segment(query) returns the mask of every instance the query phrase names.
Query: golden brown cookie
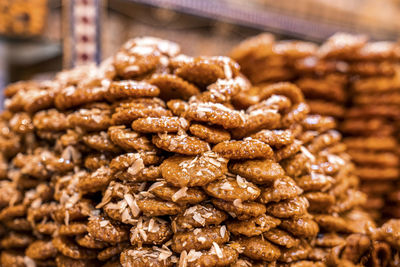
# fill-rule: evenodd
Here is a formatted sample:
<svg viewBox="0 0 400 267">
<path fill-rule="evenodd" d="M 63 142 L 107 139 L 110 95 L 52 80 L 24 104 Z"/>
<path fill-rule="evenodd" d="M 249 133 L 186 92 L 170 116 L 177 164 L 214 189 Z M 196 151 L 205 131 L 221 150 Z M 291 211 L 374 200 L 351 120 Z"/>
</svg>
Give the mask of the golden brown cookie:
<svg viewBox="0 0 400 267">
<path fill-rule="evenodd" d="M 173 202 L 163 201 L 158 199 L 152 198 L 142 198 L 144 199 L 139 199 L 136 201 L 138 207 L 143 214 L 147 216 L 159 216 L 172 215 L 176 215 L 182 212 L 184 208 L 185 207 L 177 205 Z"/>
<path fill-rule="evenodd" d="M 172 115 L 170 111 L 165 109 L 162 105 L 160 105 L 159 101 L 150 99 L 145 101 L 133 101 L 122 103 L 117 107 L 116 106 L 115 112 L 112 116 L 112 122 L 114 125 L 125 124 L 129 124 L 136 119 L 140 118 L 153 117 L 171 116 Z"/>
<path fill-rule="evenodd" d="M 180 214 L 173 220 L 172 224 L 172 228 L 175 233 L 178 230 L 186 229 L 190 229 L 212 225 L 219 225 L 228 218 L 228 215 L 224 212 L 214 207 L 210 204 L 198 205 L 200 204 L 187 208 L 184 212 Z"/>
<path fill-rule="evenodd" d="M 85 135 L 82 139 L 85 144 L 89 147 L 95 150 L 102 152 L 119 152 L 120 148 L 114 145 L 112 141 L 110 139 L 107 133 L 103 131 L 102 131 L 98 133 L 93 133 Z"/>
<path fill-rule="evenodd" d="M 160 117 L 156 118 L 148 117 L 146 118 L 140 118 L 134 121 L 131 126 L 133 130 L 144 133 L 156 133 L 173 132 L 177 132 L 181 130 L 185 131 L 189 129 L 189 123 L 186 119 L 177 117 Z"/>
<path fill-rule="evenodd" d="M 282 220 L 280 227 L 281 228 L 291 233 L 295 236 L 302 237 L 311 237 L 316 236 L 319 230 L 318 224 L 313 220 L 306 217 L 301 217 L 299 218 L 295 218 L 286 220 Z"/>
<path fill-rule="evenodd" d="M 48 109 L 50 110 L 41 111 L 35 114 L 33 118 L 33 123 L 35 128 L 39 130 L 52 131 L 61 131 L 66 129 L 70 127 L 66 114 L 60 112 L 55 109 Z"/>
<path fill-rule="evenodd" d="M 286 232 L 285 231 L 278 228 L 274 228 L 262 234 L 269 241 L 277 245 L 282 246 L 289 248 L 294 247 L 299 245 L 300 241 L 299 239 Z"/>
<path fill-rule="evenodd" d="M 318 53 L 320 57 L 327 58 L 345 58 L 351 55 L 356 52 L 366 44 L 368 40 L 365 35 L 353 35 L 351 34 L 338 32 L 329 38 L 319 49 Z"/>
<path fill-rule="evenodd" d="M 196 250 L 210 249 L 213 245 L 215 243 L 219 245 L 225 243 L 229 241 L 229 233 L 226 229 L 225 225 L 218 226 L 203 228 L 196 228 L 193 230 L 175 233 L 173 237 L 172 246 L 173 251 L 180 253 L 185 250 L 197 249 Z"/>
<path fill-rule="evenodd" d="M 252 201 L 258 198 L 260 194 L 261 190 L 257 186 L 243 178 L 239 176 L 235 177 L 237 178 L 232 178 L 228 177 L 224 178 L 211 182 L 203 187 L 204 191 L 209 195 L 213 197 L 229 201 L 233 201 L 237 200 L 244 201 Z"/>
<path fill-rule="evenodd" d="M 210 146 L 207 142 L 203 141 L 196 137 L 189 136 L 185 134 L 180 135 L 168 134 L 160 134 L 152 136 L 152 140 L 153 144 L 159 148 L 169 152 L 172 152 L 185 155 L 197 155 L 201 154 L 210 150 Z"/>
<path fill-rule="evenodd" d="M 272 186 L 263 188 L 260 195 L 259 201 L 265 204 L 271 202 L 279 202 L 282 200 L 294 198 L 301 194 L 303 191 L 296 183 L 294 180 L 286 176 L 282 176 L 284 177 L 279 178 L 273 182 Z"/>
<path fill-rule="evenodd" d="M 233 161 L 229 165 L 229 169 L 232 173 L 237 174 L 257 184 L 270 184 L 276 180 L 284 176 L 284 171 L 280 164 L 268 159 L 264 160 L 259 160 L 255 160 Z"/>
<path fill-rule="evenodd" d="M 93 250 L 88 249 L 80 247 L 67 238 L 65 237 L 54 237 L 52 241 L 53 246 L 61 253 L 65 256 L 75 259 L 79 260 L 94 259 L 96 258 L 96 252 Z"/>
<path fill-rule="evenodd" d="M 250 139 L 246 139 L 239 141 L 234 141 L 234 140 L 222 142 L 213 147 L 213 151 L 217 153 L 226 158 L 233 159 L 244 159 L 267 158 L 272 158 L 273 152 L 270 146 L 258 140 L 249 138 Z"/>
<path fill-rule="evenodd" d="M 132 227 L 130 231 L 130 241 L 132 245 L 139 245 L 143 244 L 156 245 L 161 245 L 172 237 L 173 233 L 169 226 L 168 222 L 158 218 L 144 218 L 140 217 L 138 221 L 136 226 Z"/>
<path fill-rule="evenodd" d="M 174 202 L 180 204 L 196 204 L 201 202 L 207 199 L 206 195 L 201 189 L 197 188 L 190 188 L 184 187 L 180 188 L 171 186 L 163 181 L 159 182 L 155 182 L 149 189 L 149 191 L 158 197 L 165 200 Z"/>
<path fill-rule="evenodd" d="M 309 204 L 308 200 L 304 197 L 300 196 L 301 197 L 295 197 L 291 199 L 286 200 L 275 203 L 271 203 L 267 204 L 266 209 L 267 207 L 267 213 L 273 216 L 280 218 L 298 217 L 305 214 L 306 213 L 308 208 L 309 208 Z"/>
<path fill-rule="evenodd" d="M 208 102 L 208 103 L 190 103 L 187 110 L 184 114 L 185 118 L 196 121 L 219 125 L 226 129 L 232 128 L 236 128 L 241 126 L 245 124 L 245 119 L 242 113 L 236 110 L 231 109 L 221 104 Z"/>
<path fill-rule="evenodd" d="M 55 257 L 57 255 L 57 251 L 55 247 L 53 245 L 51 241 L 45 241 L 37 240 L 29 245 L 25 252 L 28 257 L 32 259 L 38 260 L 42 260 Z"/>
<path fill-rule="evenodd" d="M 149 266 L 156 265 L 162 267 L 172 267 L 178 260 L 176 256 L 172 256 L 172 252 L 170 250 L 162 249 L 158 247 L 150 248 L 144 247 L 139 248 L 132 248 L 126 249 L 121 253 L 120 260 L 122 266 Z"/>
<path fill-rule="evenodd" d="M 268 241 L 264 240 L 260 237 L 251 237 L 249 238 L 244 238 L 239 241 L 240 245 L 244 247 L 244 249 L 243 254 L 251 259 L 267 261 L 272 261 L 276 260 L 280 257 L 281 253 L 279 248 Z"/>
<path fill-rule="evenodd" d="M 112 142 L 126 151 L 130 152 L 139 151 L 153 151 L 156 149 L 149 138 L 129 129 L 124 126 L 112 126 L 108 128 L 108 135 Z"/>
<path fill-rule="evenodd" d="M 289 130 L 262 130 L 250 136 L 253 137 L 251 138 L 257 139 L 273 147 L 279 148 L 283 146 L 288 145 L 294 142 L 294 138 L 293 133 Z"/>
<path fill-rule="evenodd" d="M 221 142 L 230 140 L 231 136 L 229 132 L 223 129 L 221 129 L 217 127 L 210 126 L 196 123 L 192 123 L 194 124 L 191 124 L 189 129 L 191 134 L 198 137 L 203 140 L 207 142 L 212 144 L 216 144 Z"/>
<path fill-rule="evenodd" d="M 91 217 L 88 222 L 87 229 L 88 233 L 94 238 L 101 241 L 112 243 L 117 243 L 128 240 L 129 236 L 127 227 L 124 226 L 101 217 Z"/>
<path fill-rule="evenodd" d="M 59 234 L 65 236 L 73 236 L 87 233 L 87 227 L 86 223 L 74 222 L 72 222 L 67 225 L 61 225 L 59 229 Z"/>
<path fill-rule="evenodd" d="M 266 210 L 266 209 L 265 205 L 255 202 L 245 202 L 237 201 L 231 202 L 218 199 L 212 199 L 212 202 L 216 207 L 225 211 L 234 218 L 238 218 L 240 220 L 247 220 L 251 218 L 252 217 L 257 217 L 263 214 L 265 214 Z"/>
<path fill-rule="evenodd" d="M 235 235 L 244 235 L 249 237 L 252 236 L 256 236 L 268 231 L 276 227 L 280 224 L 280 220 L 276 218 L 266 215 L 261 215 L 261 216 L 249 219 L 248 221 L 227 221 L 227 227 L 230 232 Z"/>
<path fill-rule="evenodd" d="M 108 88 L 108 90 L 105 94 L 106 99 L 112 102 L 118 99 L 134 98 L 147 97 L 153 97 L 158 96 L 160 92 L 159 88 L 155 86 L 145 82 L 139 82 L 132 80 L 126 80 L 124 81 L 116 81 L 112 82 Z"/>
<path fill-rule="evenodd" d="M 64 88 L 59 92 L 56 95 L 54 100 L 55 106 L 59 109 L 63 110 L 82 105 L 90 103 L 102 101 L 104 98 L 107 88 L 101 87 L 81 87 L 69 86 Z"/>
<path fill-rule="evenodd" d="M 238 251 L 234 248 L 230 246 L 225 245 L 221 245 L 221 246 L 214 242 L 213 246 L 210 250 L 206 251 L 201 251 L 199 252 L 193 249 L 189 251 L 186 256 L 185 250 L 181 255 L 180 262 L 187 262 L 187 266 L 193 267 L 198 266 L 216 266 L 220 265 L 227 266 L 235 262 L 238 257 Z"/>
<path fill-rule="evenodd" d="M 164 160 L 160 167 L 163 178 L 168 182 L 178 187 L 191 186 L 202 186 L 220 177 L 222 177 L 227 168 L 227 160 L 219 156 L 213 152 L 207 152 L 199 156 L 194 157 L 180 156 L 176 155 Z"/>
<path fill-rule="evenodd" d="M 93 108 L 91 109 L 80 109 L 73 113 L 68 116 L 68 122 L 71 127 L 78 127 L 85 130 L 90 131 L 97 131 L 106 130 L 111 124 L 111 114 L 110 110 L 106 109 L 105 110 L 97 108 Z"/>
<path fill-rule="evenodd" d="M 199 86 L 199 87 L 203 87 L 213 83 L 220 79 L 225 77 L 224 69 L 219 66 L 216 62 L 212 62 L 209 58 L 205 58 L 199 57 L 189 61 L 179 67 L 175 70 L 174 74 L 182 78 Z"/>
<path fill-rule="evenodd" d="M 160 98 L 166 101 L 172 99 L 177 99 L 179 98 L 184 100 L 188 100 L 192 96 L 200 93 L 200 90 L 194 85 L 175 75 L 167 74 L 157 74 L 152 76 L 148 82 L 160 88 Z"/>
</svg>

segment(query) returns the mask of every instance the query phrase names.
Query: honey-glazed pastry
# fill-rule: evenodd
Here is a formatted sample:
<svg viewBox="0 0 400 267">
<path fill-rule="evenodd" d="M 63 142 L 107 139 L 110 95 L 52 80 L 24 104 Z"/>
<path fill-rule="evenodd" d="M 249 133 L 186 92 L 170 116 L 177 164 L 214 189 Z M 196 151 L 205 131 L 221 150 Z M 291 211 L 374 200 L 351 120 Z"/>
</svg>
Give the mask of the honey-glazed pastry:
<svg viewBox="0 0 400 267">
<path fill-rule="evenodd" d="M 355 171 L 339 133 L 335 131 L 335 119 L 311 114 L 306 99 L 313 95 L 315 101 L 334 100 L 334 105 L 342 106 L 346 97 L 342 90 L 348 81 L 338 63 L 330 62 L 335 55 L 347 56 L 363 42 L 356 38 L 351 46 L 331 46 L 318 64 L 305 67 L 306 59 L 321 53 L 316 45 L 306 42 L 276 41 L 264 35 L 242 45 L 233 52 L 249 79 L 261 82 L 255 86 L 240 73 L 239 64 L 227 57 L 193 57 L 182 55 L 178 44 L 155 38 L 136 38 L 129 41 L 112 57 L 98 66 L 81 67 L 58 74 L 54 80 L 46 84 L 26 83 L 15 84 L 7 89 L 7 110 L 0 117 L 0 225 L 1 266 L 10 266 L 180 266 L 322 266 L 331 262 L 363 264 L 365 259 L 384 264 L 392 260 L 379 253 L 397 253 L 396 234 L 386 232 L 397 229 L 394 221 L 377 229 L 372 220 L 359 210 L 362 205 L 382 204 L 359 192 L 357 171 L 363 180 L 371 180 L 369 191 L 376 176 L 392 181 L 396 173 L 390 169 L 377 171 L 382 164 L 395 168 L 396 142 L 395 138 L 377 136 L 350 139 L 346 141 L 356 159 L 356 164 L 365 163 L 365 169 Z M 393 119 L 397 113 L 394 108 L 370 109 L 369 114 Z M 353 64 L 350 69 L 364 77 L 377 65 L 360 66 Z M 305 88 L 306 98 L 296 85 L 280 80 L 298 77 L 302 72 L 306 77 L 297 83 Z M 375 52 L 363 51 L 357 58 L 379 58 Z M 349 117 L 359 120 L 363 109 L 355 109 Z M 275 69 L 257 69 L 256 62 Z M 331 95 L 325 92 L 329 84 L 334 84 Z M 376 187 L 375 193 L 383 191 L 387 186 Z M 382 155 L 381 159 L 374 161 L 375 155 Z M 390 199 L 399 202 L 395 194 Z"/>
</svg>

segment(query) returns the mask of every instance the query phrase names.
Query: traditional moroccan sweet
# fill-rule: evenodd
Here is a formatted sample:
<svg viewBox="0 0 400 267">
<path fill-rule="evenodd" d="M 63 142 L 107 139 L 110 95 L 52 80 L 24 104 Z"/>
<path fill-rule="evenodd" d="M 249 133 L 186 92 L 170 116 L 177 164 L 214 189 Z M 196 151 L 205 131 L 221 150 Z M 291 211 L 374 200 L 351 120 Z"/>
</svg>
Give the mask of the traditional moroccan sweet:
<svg viewBox="0 0 400 267">
<path fill-rule="evenodd" d="M 350 266 L 368 263 L 377 266 L 395 266 L 399 248 L 397 230 L 400 223 L 394 220 L 379 228 L 359 207 L 367 198 L 358 189 L 358 180 L 332 118 L 308 114 L 309 109 L 299 88 L 289 82 L 255 87 L 239 72 L 239 65 L 227 57 L 189 57 L 181 54 L 178 44 L 154 38 L 146 37 L 129 40 L 114 57 L 103 62 L 99 67 L 89 66 L 61 72 L 54 80 L 46 82 L 20 82 L 6 88 L 6 110 L 1 114 L 0 141 L 0 227 L 1 267 L 64 266 L 181 266 Z M 280 47 L 293 57 L 305 57 L 316 48 L 305 44 L 299 52 L 294 45 Z"/>
<path fill-rule="evenodd" d="M 320 50 L 322 58 L 329 58 L 338 60 L 348 65 L 347 73 L 350 80 L 349 91 L 351 95 L 350 104 L 346 112 L 345 118 L 339 127 L 346 136 L 345 142 L 349 148 L 348 152 L 352 157 L 357 167 L 356 172 L 361 181 L 361 190 L 368 194 L 368 199 L 365 206 L 377 219 L 384 217 L 399 217 L 398 200 L 395 196 L 399 193 L 395 190 L 399 182 L 398 133 L 400 129 L 397 122 L 400 118 L 400 107 L 397 101 L 398 88 L 400 88 L 400 46 L 392 42 L 369 42 L 365 36 L 344 34 L 336 34 L 329 39 L 321 46 Z M 342 50 L 345 46 L 347 51 Z"/>
<path fill-rule="evenodd" d="M 307 42 L 291 41 L 276 41 L 271 34 L 262 34 L 244 41 L 232 50 L 231 55 L 241 66 L 241 71 L 246 74 L 256 87 L 255 100 L 259 95 L 259 90 L 266 84 L 278 81 L 291 81 L 299 87 L 305 95 L 311 114 L 334 116 L 339 123 L 338 128 L 345 137 L 345 142 L 348 147 L 348 152 L 356 166 L 355 172 L 361 180 L 360 189 L 368 195 L 367 201 L 364 205 L 375 219 L 400 217 L 400 210 L 399 183 L 399 167 L 398 148 L 400 110 L 399 106 L 400 100 L 398 91 L 400 87 L 400 47 L 397 43 L 383 41 L 375 42 L 369 42 L 367 36 L 338 33 L 331 37 L 319 47 Z M 389 148 L 387 142 L 392 144 Z"/>
</svg>

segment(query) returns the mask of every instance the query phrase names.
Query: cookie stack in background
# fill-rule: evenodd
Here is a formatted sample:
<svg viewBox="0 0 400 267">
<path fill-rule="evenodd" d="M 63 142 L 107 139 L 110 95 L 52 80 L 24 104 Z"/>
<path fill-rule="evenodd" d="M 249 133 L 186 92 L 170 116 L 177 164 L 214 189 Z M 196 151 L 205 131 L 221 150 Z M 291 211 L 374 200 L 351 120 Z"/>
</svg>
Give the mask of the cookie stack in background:
<svg viewBox="0 0 400 267">
<path fill-rule="evenodd" d="M 340 61 L 333 59 L 323 59 L 314 54 L 314 55 L 302 59 L 295 62 L 295 67 L 297 74 L 297 76 L 294 82 L 302 91 L 307 99 L 307 103 L 310 107 L 310 113 L 333 117 L 338 121 L 342 120 L 346 110 L 345 106 L 348 98 L 346 87 L 348 83 L 348 77 L 344 72 L 346 71 L 347 65 Z"/>
<path fill-rule="evenodd" d="M 19 82 L 5 89 L 5 95 L 10 98 L 19 99 L 1 114 L 1 126 L 0 149 L 2 159 L 7 163 L 2 170 L 0 193 L 2 199 L 0 215 L 1 224 L 4 228 L 0 245 L 2 250 L 1 261 L 11 262 L 14 267 L 23 264 L 30 266 L 35 263 L 31 258 L 36 258 L 36 265 L 41 266 L 52 266 L 54 257 L 57 253 L 51 242 L 51 236 L 57 229 L 52 217 L 57 205 L 54 201 L 54 190 L 53 175 L 72 169 L 73 165 L 69 162 L 60 161 L 60 158 L 55 156 L 48 143 L 39 141 L 35 133 L 31 114 L 46 106 L 46 97 L 50 94 L 50 89 L 53 83 Z M 24 96 L 21 92 L 30 90 L 31 95 Z M 34 247 L 42 247 L 40 254 Z M 21 253 L 27 257 L 17 258 Z M 41 163 L 46 161 L 46 166 Z M 40 235 L 40 240 L 35 237 Z"/>
<path fill-rule="evenodd" d="M 281 81 L 290 81 L 296 83 L 301 89 L 306 98 L 312 114 L 332 116 L 338 119 L 342 119 L 345 112 L 345 105 L 347 98 L 346 87 L 348 80 L 344 72 L 347 70 L 347 65 L 341 61 L 334 59 L 323 59 L 317 55 L 319 47 L 315 43 L 293 40 L 276 41 L 273 35 L 269 34 L 262 34 L 243 41 L 231 51 L 230 56 L 240 64 L 241 70 L 255 86 Z"/>
<path fill-rule="evenodd" d="M 128 41 L 114 57 L 103 62 L 99 67 L 87 66 L 59 73 L 55 80 L 41 83 L 27 82 L 12 85 L 6 89 L 6 110 L 1 116 L 0 146 L 1 150 L 0 219 L 3 228 L 1 232 L 1 267 L 60 266 L 255 266 L 268 264 L 300 266 L 352 266 L 356 264 L 383 266 L 396 263 L 398 231 L 388 230 L 400 228 L 400 221 L 393 221 L 376 230 L 374 223 L 359 207 L 365 200 L 364 194 L 358 191 L 358 180 L 332 118 L 308 114 L 309 109 L 300 90 L 294 84 L 282 83 L 254 87 L 240 74 L 238 64 L 226 57 L 190 57 L 180 54 L 179 46 L 171 42 L 154 38 L 139 38 Z M 306 49 L 286 45 L 285 55 L 309 56 L 313 46 L 305 45 Z"/>
<path fill-rule="evenodd" d="M 400 48 L 398 44 L 389 42 L 369 42 L 364 35 L 336 34 L 330 38 L 320 47 L 319 54 L 323 59 L 333 59 L 345 62 L 347 66 L 347 71 L 350 81 L 349 88 L 350 98 L 345 118 L 340 126 L 341 130 L 346 137 L 345 142 L 348 147 L 348 152 L 352 157 L 357 167 L 356 172 L 361 180 L 361 189 L 368 194 L 368 200 L 364 206 L 378 219 L 382 216 L 397 217 L 398 209 L 397 203 L 388 203 L 392 200 L 396 201 L 395 193 L 391 193 L 399 182 L 398 134 L 399 130 L 397 126 L 400 118 L 400 103 L 397 98 L 400 87 Z"/>
<path fill-rule="evenodd" d="M 273 35 L 265 33 L 248 39 L 242 42 L 231 51 L 230 56 L 238 62 L 241 66 L 242 71 L 255 86 L 259 84 L 293 80 L 296 76 L 295 61 L 314 55 L 317 50 L 318 46 L 310 42 L 296 41 L 276 41 Z"/>
<path fill-rule="evenodd" d="M 398 89 L 400 88 L 399 45 L 391 42 L 368 42 L 367 36 L 337 33 L 318 48 L 311 44 L 297 41 L 275 41 L 273 35 L 263 34 L 246 40 L 233 49 L 231 53 L 232 57 L 240 63 L 242 72 L 247 75 L 252 82 L 259 85 L 268 82 L 279 80 L 292 81 L 298 85 L 305 95 L 312 114 L 326 115 L 334 117 L 339 124 L 339 129 L 346 137 L 345 141 L 356 166 L 356 172 L 362 181 L 361 189 L 368 194 L 368 200 L 366 206 L 377 219 L 384 215 L 388 217 L 398 217 L 399 192 L 394 190 L 398 184 L 399 172 L 398 143 L 400 104 L 398 97 Z M 278 72 L 283 75 L 271 75 Z M 278 62 L 275 58 L 282 58 Z M 275 56 L 280 53 L 280 57 Z"/>
</svg>

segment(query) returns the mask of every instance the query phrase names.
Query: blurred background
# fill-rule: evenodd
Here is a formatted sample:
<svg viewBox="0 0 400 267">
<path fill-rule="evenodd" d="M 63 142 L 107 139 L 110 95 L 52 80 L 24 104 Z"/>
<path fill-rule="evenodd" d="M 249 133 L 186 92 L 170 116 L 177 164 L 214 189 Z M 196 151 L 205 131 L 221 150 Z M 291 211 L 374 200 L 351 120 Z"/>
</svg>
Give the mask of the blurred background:
<svg viewBox="0 0 400 267">
<path fill-rule="evenodd" d="M 344 31 L 354 33 L 365 33 L 377 40 L 398 40 L 400 36 L 400 0 L 287 0 L 281 1 L 267 0 L 102 0 L 0 0 L 0 88 L 11 82 L 24 79 L 49 79 L 59 70 L 77 65 L 98 62 L 115 52 L 121 44 L 129 38 L 137 36 L 150 35 L 169 39 L 180 43 L 186 54 L 223 55 L 242 39 L 264 31 L 273 32 L 280 38 L 293 38 L 320 42 L 337 31 Z"/>
</svg>

